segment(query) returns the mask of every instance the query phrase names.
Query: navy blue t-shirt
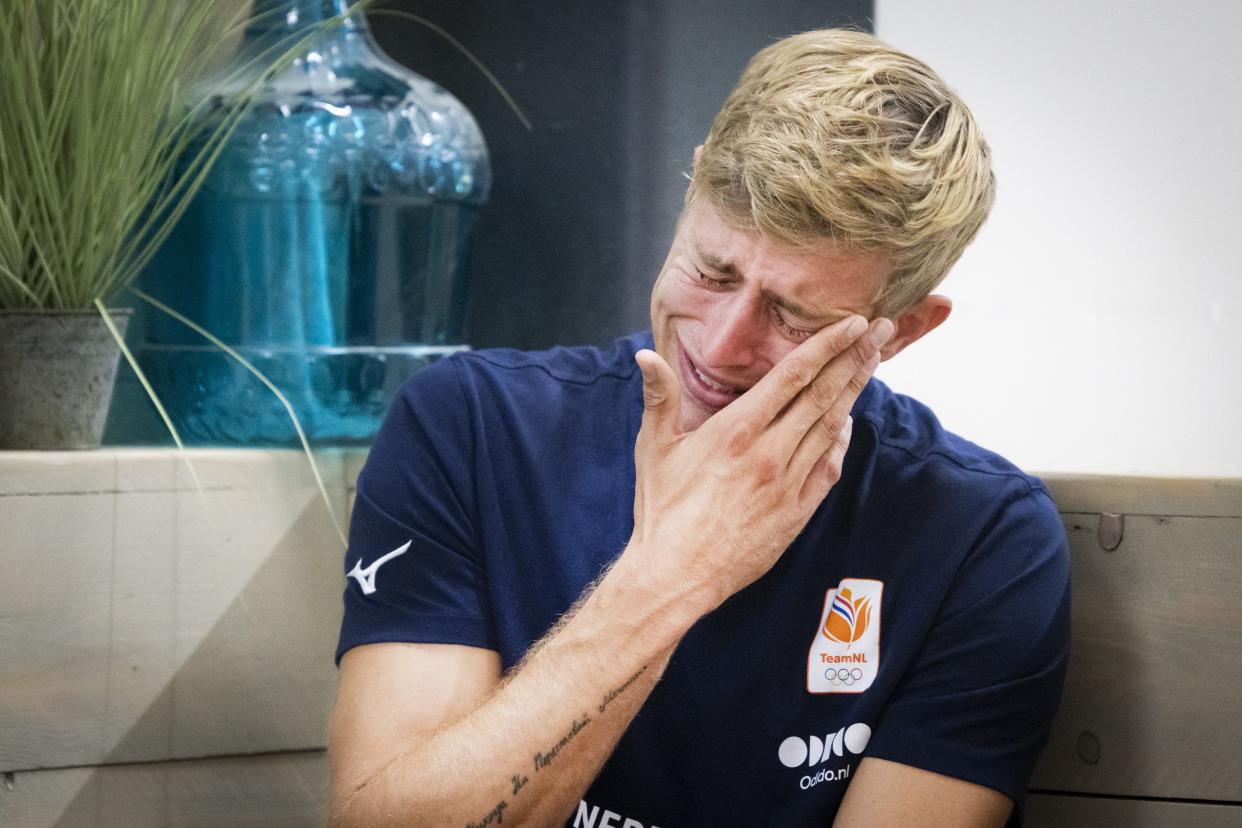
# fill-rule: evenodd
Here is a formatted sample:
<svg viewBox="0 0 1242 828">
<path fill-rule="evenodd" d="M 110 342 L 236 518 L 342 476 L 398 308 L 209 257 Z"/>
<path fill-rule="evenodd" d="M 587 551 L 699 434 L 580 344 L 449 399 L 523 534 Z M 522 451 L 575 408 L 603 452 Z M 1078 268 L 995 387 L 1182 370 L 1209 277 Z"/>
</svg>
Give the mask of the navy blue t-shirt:
<svg viewBox="0 0 1242 828">
<path fill-rule="evenodd" d="M 1044 486 L 1003 459 L 943 430 L 929 409 L 872 379 L 854 407 L 855 424 L 841 479 L 773 569 L 696 624 L 678 646 L 665 673 L 585 796 L 571 824 L 579 826 L 824 825 L 830 822 L 863 755 L 883 758 L 995 788 L 1019 803 L 1058 704 L 1068 650 L 1069 594 L 1067 549 L 1062 523 Z M 452 356 L 414 375 L 392 405 L 359 479 L 350 532 L 344 618 L 337 656 L 360 644 L 399 641 L 461 644 L 498 650 L 504 669 L 513 666 L 623 550 L 632 532 L 635 440 L 642 418 L 642 380 L 632 354 L 652 344 L 649 332 L 621 339 L 611 349 L 561 348 L 535 353 L 495 349 Z"/>
</svg>

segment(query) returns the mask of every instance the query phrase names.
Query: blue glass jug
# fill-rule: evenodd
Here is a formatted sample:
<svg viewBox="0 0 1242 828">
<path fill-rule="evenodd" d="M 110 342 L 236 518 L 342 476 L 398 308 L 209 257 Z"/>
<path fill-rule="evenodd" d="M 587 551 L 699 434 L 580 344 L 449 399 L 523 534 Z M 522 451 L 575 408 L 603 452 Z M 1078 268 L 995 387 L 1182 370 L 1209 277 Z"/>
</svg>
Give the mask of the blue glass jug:
<svg viewBox="0 0 1242 828">
<path fill-rule="evenodd" d="M 287 395 L 313 442 L 364 445 L 373 437 L 389 402 L 406 377 L 432 360 L 461 349 L 465 298 L 463 261 L 475 216 L 490 187 L 489 159 L 482 135 L 469 111 L 443 88 L 395 63 L 380 51 L 360 14 L 315 35 L 288 68 L 266 82 L 189 208 L 140 281 L 141 288 L 211 331 L 247 357 Z M 296 434 L 280 402 L 241 366 L 174 320 L 147 309 L 138 358 L 187 442 L 198 444 L 297 445 Z M 347 10 L 349 0 L 258 0 L 235 65 Z"/>
</svg>

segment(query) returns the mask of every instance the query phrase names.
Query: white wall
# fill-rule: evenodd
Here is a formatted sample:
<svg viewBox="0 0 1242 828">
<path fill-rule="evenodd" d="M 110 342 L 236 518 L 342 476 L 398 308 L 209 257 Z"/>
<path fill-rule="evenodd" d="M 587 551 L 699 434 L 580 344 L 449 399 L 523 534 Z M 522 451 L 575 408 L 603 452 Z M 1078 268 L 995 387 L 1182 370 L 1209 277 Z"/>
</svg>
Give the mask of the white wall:
<svg viewBox="0 0 1242 828">
<path fill-rule="evenodd" d="M 969 103 L 994 150 L 1000 195 L 991 219 L 941 288 L 957 305 L 947 324 L 879 371 L 885 382 L 930 404 L 950 428 L 1032 470 L 1242 476 L 1242 1 L 1186 0 L 1156 4 L 1095 0 L 1047 0 L 1041 4 L 978 0 L 876 0 L 876 28 L 880 38 L 929 62 Z"/>
</svg>

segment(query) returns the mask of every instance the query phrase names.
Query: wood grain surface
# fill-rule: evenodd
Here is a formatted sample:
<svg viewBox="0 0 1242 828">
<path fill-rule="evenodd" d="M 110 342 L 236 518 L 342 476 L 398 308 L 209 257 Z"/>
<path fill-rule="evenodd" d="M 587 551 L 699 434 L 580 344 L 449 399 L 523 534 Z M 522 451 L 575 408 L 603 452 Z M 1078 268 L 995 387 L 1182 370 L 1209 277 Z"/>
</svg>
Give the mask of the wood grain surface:
<svg viewBox="0 0 1242 828">
<path fill-rule="evenodd" d="M 1096 538 L 1097 516 L 1092 514 L 1064 515 L 1071 546 L 1073 587 L 1073 637 L 1065 697 L 1048 746 L 1030 784 L 1041 789 L 1125 795 L 1234 801 L 1242 799 L 1242 716 L 1239 691 L 1242 674 L 1242 520 L 1238 518 L 1126 515 L 1123 540 L 1115 551 L 1103 551 Z"/>
<path fill-rule="evenodd" d="M 1178 826 L 1193 826 L 1197 828 L 1238 828 L 1242 823 L 1242 804 L 1219 804 L 1150 800 L 1103 798 L 1099 797 L 1033 793 L 1028 795 L 1025 828 L 1174 828 Z"/>
</svg>

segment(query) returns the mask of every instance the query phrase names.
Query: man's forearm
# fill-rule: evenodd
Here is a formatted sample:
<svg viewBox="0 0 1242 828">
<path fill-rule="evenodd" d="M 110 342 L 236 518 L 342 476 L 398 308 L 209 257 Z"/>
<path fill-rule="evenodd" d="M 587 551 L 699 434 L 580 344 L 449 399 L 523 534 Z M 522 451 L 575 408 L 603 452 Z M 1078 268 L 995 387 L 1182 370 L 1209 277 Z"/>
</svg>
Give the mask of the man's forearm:
<svg viewBox="0 0 1242 828">
<path fill-rule="evenodd" d="M 623 557 L 608 575 L 508 676 L 496 692 L 470 714 L 404 747 L 366 778 L 338 788 L 332 816 L 335 825 L 495 825 L 503 822 L 551 825 L 566 820 L 659 678 L 675 645 L 702 613 L 684 599 L 649 582 Z"/>
</svg>

